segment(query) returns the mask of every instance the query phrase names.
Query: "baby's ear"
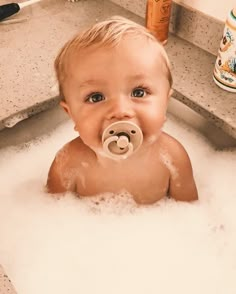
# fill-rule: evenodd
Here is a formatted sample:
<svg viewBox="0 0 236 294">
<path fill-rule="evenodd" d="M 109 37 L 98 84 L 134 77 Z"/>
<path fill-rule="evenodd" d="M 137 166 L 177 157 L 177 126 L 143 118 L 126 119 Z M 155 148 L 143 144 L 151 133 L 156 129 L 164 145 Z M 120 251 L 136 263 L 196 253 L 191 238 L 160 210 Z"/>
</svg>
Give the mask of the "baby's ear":
<svg viewBox="0 0 236 294">
<path fill-rule="evenodd" d="M 69 116 L 71 116 L 69 105 L 64 101 L 60 101 L 60 105 Z"/>
<path fill-rule="evenodd" d="M 168 98 L 169 97 L 170 99 L 173 93 L 174 92 L 172 88 L 171 88 L 169 92 Z"/>
</svg>

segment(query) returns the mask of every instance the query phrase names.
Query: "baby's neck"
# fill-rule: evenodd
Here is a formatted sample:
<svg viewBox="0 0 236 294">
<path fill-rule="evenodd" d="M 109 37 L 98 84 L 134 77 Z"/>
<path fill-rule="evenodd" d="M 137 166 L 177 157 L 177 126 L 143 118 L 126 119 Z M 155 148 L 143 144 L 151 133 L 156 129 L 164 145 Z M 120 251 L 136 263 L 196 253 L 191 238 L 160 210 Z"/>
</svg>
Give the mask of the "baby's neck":
<svg viewBox="0 0 236 294">
<path fill-rule="evenodd" d="M 135 153 L 131 154 L 128 158 L 122 159 L 114 159 L 109 157 L 103 152 L 94 152 L 96 153 L 97 161 L 101 166 L 106 167 L 112 167 L 116 168 L 118 167 L 122 168 L 122 165 L 125 169 L 128 165 L 132 165 L 143 160 L 144 160 L 148 159 L 146 158 L 152 156 L 152 155 L 155 148 L 155 155 L 156 153 L 157 143 L 153 143 L 153 144 L 144 145 L 139 148 Z"/>
</svg>

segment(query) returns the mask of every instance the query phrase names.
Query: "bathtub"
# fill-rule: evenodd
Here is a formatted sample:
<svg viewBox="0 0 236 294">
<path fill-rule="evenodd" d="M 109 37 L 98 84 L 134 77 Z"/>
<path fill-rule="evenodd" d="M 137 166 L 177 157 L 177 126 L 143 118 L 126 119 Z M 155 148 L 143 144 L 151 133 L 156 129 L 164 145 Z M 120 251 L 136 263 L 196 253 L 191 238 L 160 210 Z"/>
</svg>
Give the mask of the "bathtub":
<svg viewBox="0 0 236 294">
<path fill-rule="evenodd" d="M 69 193 L 61 197 L 52 197 L 45 193 L 44 187 L 49 166 L 57 150 L 70 139 L 76 136 L 71 123 L 64 112 L 57 106 L 20 123 L 11 129 L 6 129 L 0 132 L 0 167 L 1 181 L 0 204 L 0 260 L 16 289 L 18 294 L 85 293 L 119 294 L 124 293 L 183 293 L 235 293 L 236 259 L 236 224 L 235 209 L 236 201 L 235 188 L 236 160 L 235 141 L 177 100 L 171 99 L 168 111 L 168 119 L 164 129 L 183 143 L 190 156 L 199 193 L 199 201 L 192 203 L 179 203 L 169 199 L 164 199 L 152 206 L 137 206 L 126 192 L 115 195 L 106 194 L 106 200 L 99 202 L 97 198 L 80 199 Z M 181 119 L 177 117 L 181 112 Z"/>
</svg>

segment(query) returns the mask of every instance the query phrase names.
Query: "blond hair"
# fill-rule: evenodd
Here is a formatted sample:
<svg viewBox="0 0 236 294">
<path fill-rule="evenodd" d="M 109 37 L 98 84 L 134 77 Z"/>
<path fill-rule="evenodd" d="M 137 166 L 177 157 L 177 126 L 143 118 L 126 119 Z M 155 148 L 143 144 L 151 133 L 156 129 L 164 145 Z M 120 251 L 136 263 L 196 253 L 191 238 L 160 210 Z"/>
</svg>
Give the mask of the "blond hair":
<svg viewBox="0 0 236 294">
<path fill-rule="evenodd" d="M 62 48 L 56 58 L 54 64 L 57 78 L 59 85 L 60 96 L 64 101 L 63 87 L 63 83 L 67 75 L 66 71 L 66 67 L 67 61 L 71 59 L 69 58 L 81 49 L 87 48 L 94 44 L 115 46 L 119 44 L 123 37 L 127 35 L 143 36 L 157 43 L 160 55 L 161 55 L 166 66 L 168 79 L 171 87 L 173 82 L 171 73 L 170 68 L 170 63 L 168 57 L 164 48 L 160 42 L 152 35 L 150 31 L 143 26 L 125 18 L 119 16 L 115 16 L 103 21 L 95 24 L 90 28 L 78 34 L 72 39 L 67 42 Z"/>
</svg>

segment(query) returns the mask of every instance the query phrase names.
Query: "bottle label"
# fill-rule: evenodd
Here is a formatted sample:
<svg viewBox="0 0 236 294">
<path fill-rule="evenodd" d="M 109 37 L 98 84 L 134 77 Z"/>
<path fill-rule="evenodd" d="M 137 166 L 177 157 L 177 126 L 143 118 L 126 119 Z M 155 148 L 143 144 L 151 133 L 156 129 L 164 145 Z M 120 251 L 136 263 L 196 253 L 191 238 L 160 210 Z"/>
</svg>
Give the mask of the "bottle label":
<svg viewBox="0 0 236 294">
<path fill-rule="evenodd" d="M 147 22 L 147 27 L 156 37 L 159 41 L 163 41 L 167 40 L 169 28 L 169 24 L 171 9 L 171 5 L 172 1 L 170 0 L 149 0 L 147 4 L 147 16 L 146 14 Z"/>
<path fill-rule="evenodd" d="M 214 80 L 218 86 L 224 89 L 232 92 L 236 92 L 236 15 L 232 9 L 227 19 L 224 30 L 223 37 L 220 44 L 220 47 L 216 61 L 213 76 Z"/>
<path fill-rule="evenodd" d="M 159 0 L 154 0 L 155 3 L 153 5 L 156 7 L 152 10 L 151 25 L 152 27 L 157 28 L 162 24 L 167 24 L 169 23 L 170 11 L 171 5 L 170 1 L 166 0 L 163 1 Z"/>
</svg>

